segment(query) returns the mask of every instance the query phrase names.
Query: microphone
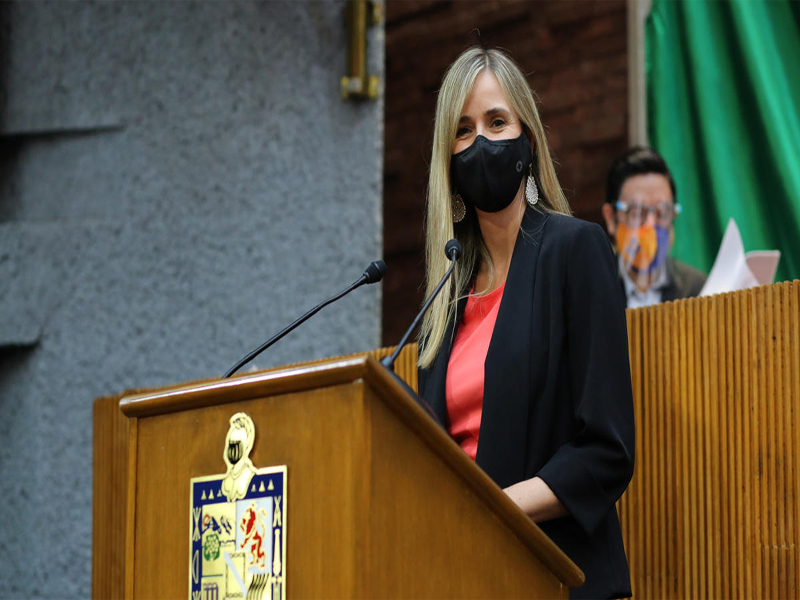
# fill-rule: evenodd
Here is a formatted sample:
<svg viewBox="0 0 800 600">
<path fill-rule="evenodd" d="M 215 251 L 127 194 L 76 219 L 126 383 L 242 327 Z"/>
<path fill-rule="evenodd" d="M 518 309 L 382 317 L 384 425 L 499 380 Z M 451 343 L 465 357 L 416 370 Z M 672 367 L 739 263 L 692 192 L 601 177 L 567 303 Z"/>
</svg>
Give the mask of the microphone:
<svg viewBox="0 0 800 600">
<path fill-rule="evenodd" d="M 376 283 L 381 281 L 386 272 L 386 266 L 383 260 L 379 260 L 371 263 L 365 270 L 361 277 L 342 291 L 314 307 L 281 331 L 273 336 L 263 344 L 240 360 L 223 375 L 222 379 L 228 378 L 246 364 L 255 358 L 265 350 L 275 343 L 326 306 L 334 302 L 362 285 Z"/>
<path fill-rule="evenodd" d="M 407 383 L 397 376 L 394 370 L 394 364 L 399 354 L 407 343 L 408 339 L 452 273 L 456 263 L 462 252 L 462 246 L 456 239 L 452 239 L 445 245 L 445 253 L 451 263 L 447 271 L 423 306 L 412 324 L 396 347 L 391 356 L 382 358 L 380 362 L 390 374 L 405 390 L 434 420 L 438 424 L 444 428 L 436 414 L 426 401 L 409 387 Z"/>
<path fill-rule="evenodd" d="M 462 247 L 460 243 L 456 239 L 452 239 L 445 245 L 445 254 L 452 262 L 460 258 L 462 251 Z"/>
</svg>

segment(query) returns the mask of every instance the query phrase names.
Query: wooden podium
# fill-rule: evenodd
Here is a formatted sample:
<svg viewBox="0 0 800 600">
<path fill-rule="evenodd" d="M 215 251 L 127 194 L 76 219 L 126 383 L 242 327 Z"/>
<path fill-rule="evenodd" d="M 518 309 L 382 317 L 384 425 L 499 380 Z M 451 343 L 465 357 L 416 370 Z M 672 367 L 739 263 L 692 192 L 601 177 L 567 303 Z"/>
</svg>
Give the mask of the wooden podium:
<svg viewBox="0 0 800 600">
<path fill-rule="evenodd" d="M 286 598 L 467 598 L 490 597 L 566 598 L 570 587 L 582 585 L 584 575 L 567 556 L 483 473 L 372 356 L 362 356 L 124 397 L 120 403 L 100 400 L 95 407 L 95 465 L 93 597 L 188 598 L 190 562 L 190 478 L 224 473 L 223 449 L 231 415 L 241 411 L 251 416 L 257 430 L 251 458 L 256 468 L 287 465 L 286 518 Z"/>
</svg>

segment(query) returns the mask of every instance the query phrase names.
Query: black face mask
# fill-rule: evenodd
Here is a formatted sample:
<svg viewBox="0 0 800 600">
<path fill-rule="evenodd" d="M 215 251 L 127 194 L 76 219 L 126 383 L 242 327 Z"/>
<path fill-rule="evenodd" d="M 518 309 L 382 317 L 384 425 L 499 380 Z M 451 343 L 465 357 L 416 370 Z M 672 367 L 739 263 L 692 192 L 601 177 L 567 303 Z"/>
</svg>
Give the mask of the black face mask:
<svg viewBox="0 0 800 600">
<path fill-rule="evenodd" d="M 509 206 L 519 190 L 522 179 L 528 172 L 528 168 L 532 161 L 532 152 L 530 142 L 523 132 L 518 138 L 492 141 L 479 134 L 470 147 L 452 156 L 450 172 L 452 186 L 465 202 L 484 212 L 498 212 Z"/>
</svg>

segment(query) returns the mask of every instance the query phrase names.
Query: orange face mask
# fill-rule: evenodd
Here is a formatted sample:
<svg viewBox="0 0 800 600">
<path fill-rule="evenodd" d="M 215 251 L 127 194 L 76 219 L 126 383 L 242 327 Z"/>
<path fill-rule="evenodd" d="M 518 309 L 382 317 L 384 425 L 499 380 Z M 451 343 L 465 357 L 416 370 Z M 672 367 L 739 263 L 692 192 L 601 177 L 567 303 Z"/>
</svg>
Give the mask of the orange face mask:
<svg viewBox="0 0 800 600">
<path fill-rule="evenodd" d="M 635 228 L 622 224 L 618 224 L 616 235 L 617 249 L 626 266 L 630 268 L 636 273 L 646 274 L 654 270 L 660 265 L 663 252 L 660 252 L 659 236 L 654 226 L 644 225 Z"/>
</svg>

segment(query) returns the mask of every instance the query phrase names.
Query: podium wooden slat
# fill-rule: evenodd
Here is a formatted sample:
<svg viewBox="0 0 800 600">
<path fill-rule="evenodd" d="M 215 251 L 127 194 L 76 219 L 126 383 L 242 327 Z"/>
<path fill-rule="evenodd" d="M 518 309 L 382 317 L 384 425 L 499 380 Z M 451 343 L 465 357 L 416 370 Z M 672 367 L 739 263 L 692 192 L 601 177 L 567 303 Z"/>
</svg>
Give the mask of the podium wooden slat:
<svg viewBox="0 0 800 600">
<path fill-rule="evenodd" d="M 618 505 L 636 598 L 800 598 L 800 393 L 800 282 L 794 281 L 727 294 L 672 302 L 627 312 L 637 437 L 634 479 Z"/>
</svg>

